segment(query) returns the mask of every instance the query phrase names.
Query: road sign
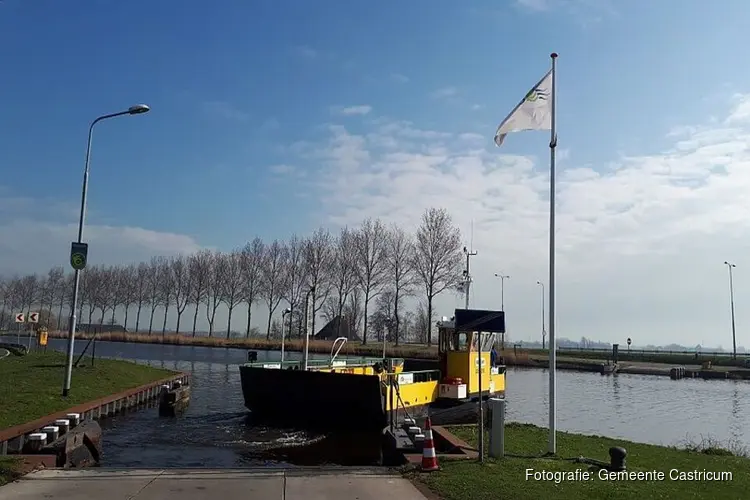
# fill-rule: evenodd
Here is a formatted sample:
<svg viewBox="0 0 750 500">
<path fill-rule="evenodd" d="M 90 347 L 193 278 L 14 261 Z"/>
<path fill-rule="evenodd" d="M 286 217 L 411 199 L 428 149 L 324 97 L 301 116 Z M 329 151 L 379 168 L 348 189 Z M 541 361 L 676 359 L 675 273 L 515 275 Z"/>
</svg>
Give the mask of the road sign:
<svg viewBox="0 0 750 500">
<path fill-rule="evenodd" d="M 631 338 L 627 338 L 627 343 L 629 347 L 631 344 Z"/>
<path fill-rule="evenodd" d="M 38 342 L 40 346 L 46 346 L 48 342 L 48 332 L 46 328 L 40 328 L 39 333 Z"/>
<path fill-rule="evenodd" d="M 24 313 L 17 313 L 15 317 L 15 322 L 17 323 L 21 323 L 25 322 L 25 317 Z"/>
<path fill-rule="evenodd" d="M 31 323 L 38 323 L 39 319 L 39 313 L 37 312 L 30 312 L 29 314 L 28 321 Z"/>
<path fill-rule="evenodd" d="M 81 243 L 73 242 L 71 245 L 70 261 L 71 265 L 74 270 L 81 270 L 85 268 L 87 263 L 88 243 Z"/>
</svg>

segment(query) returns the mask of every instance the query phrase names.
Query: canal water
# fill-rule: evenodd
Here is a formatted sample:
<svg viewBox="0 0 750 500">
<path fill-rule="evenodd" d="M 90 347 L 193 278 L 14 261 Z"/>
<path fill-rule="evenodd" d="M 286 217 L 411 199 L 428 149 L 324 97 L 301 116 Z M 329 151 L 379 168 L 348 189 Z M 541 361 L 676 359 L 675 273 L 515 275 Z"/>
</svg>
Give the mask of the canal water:
<svg viewBox="0 0 750 500">
<path fill-rule="evenodd" d="M 191 373 L 191 402 L 186 412 L 178 418 L 159 418 L 154 408 L 114 417 L 104 424 L 104 461 L 107 466 L 132 467 L 223 467 L 279 463 L 268 456 L 267 449 L 307 444 L 322 437 L 291 429 L 275 429 L 254 425 L 243 405 L 238 365 L 246 361 L 246 350 L 150 344 L 131 344 L 99 341 L 96 347 L 96 356 L 133 360 L 140 363 Z M 750 447 L 750 383 L 745 381 L 706 381 L 698 379 L 671 380 L 667 377 L 620 374 L 615 376 L 559 370 L 557 376 L 558 430 L 603 435 L 654 444 L 677 445 L 709 438 L 722 443 Z M 540 369 L 509 368 L 507 382 L 507 416 L 509 420 L 547 426 L 548 404 L 548 372 Z M 259 351 L 259 360 L 279 360 L 279 353 Z M 64 351 L 65 341 L 50 338 L 50 347 Z M 298 359 L 301 353 L 289 352 L 288 359 Z M 82 350 L 86 342 L 77 342 L 76 351 Z"/>
</svg>

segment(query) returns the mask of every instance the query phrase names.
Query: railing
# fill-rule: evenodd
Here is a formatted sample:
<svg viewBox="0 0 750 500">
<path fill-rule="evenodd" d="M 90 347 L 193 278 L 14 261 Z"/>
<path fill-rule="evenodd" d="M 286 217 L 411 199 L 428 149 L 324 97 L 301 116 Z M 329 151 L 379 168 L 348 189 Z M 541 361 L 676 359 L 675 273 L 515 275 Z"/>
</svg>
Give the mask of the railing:
<svg viewBox="0 0 750 500">
<path fill-rule="evenodd" d="M 619 344 L 619 354 L 674 355 L 695 356 L 696 353 L 700 356 L 727 357 L 733 356 L 733 352 L 717 351 L 687 350 L 642 349 L 628 349 L 626 345 Z M 612 347 L 604 348 L 588 348 L 568 346 L 564 347 L 557 346 L 558 352 L 589 353 L 612 353 Z M 547 352 L 547 349 L 543 349 L 534 347 L 526 347 L 525 350 L 530 351 L 542 351 Z M 750 352 L 738 352 L 737 357 L 750 357 Z"/>
</svg>

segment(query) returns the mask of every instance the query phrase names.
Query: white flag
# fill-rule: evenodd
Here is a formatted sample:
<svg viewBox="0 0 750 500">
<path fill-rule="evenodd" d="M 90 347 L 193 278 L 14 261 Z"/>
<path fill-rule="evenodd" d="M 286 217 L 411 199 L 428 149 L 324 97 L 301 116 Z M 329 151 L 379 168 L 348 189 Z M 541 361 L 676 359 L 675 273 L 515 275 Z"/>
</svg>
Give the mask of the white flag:
<svg viewBox="0 0 750 500">
<path fill-rule="evenodd" d="M 524 98 L 502 122 L 496 132 L 494 140 L 497 146 L 500 146 L 508 133 L 527 130 L 550 130 L 552 125 L 552 69 L 528 92 Z"/>
</svg>

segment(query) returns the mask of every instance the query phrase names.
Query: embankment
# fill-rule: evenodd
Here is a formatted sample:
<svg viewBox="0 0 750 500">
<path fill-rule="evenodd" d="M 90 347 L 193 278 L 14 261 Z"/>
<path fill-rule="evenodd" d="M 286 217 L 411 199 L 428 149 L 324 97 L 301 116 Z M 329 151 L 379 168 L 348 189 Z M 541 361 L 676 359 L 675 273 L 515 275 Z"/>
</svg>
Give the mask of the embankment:
<svg viewBox="0 0 750 500">
<path fill-rule="evenodd" d="M 112 333 L 96 333 L 97 340 L 105 341 L 135 343 L 177 345 L 276 351 L 280 350 L 281 344 L 280 340 L 267 340 L 263 338 L 227 338 L 168 334 L 141 334 L 112 332 Z M 437 359 L 437 346 L 432 346 L 408 344 L 402 345 L 388 344 L 386 351 L 386 356 L 419 359 Z M 372 357 L 380 357 L 383 353 L 382 343 L 372 343 L 364 345 L 358 342 L 347 342 L 340 351 L 341 355 Z M 308 350 L 313 353 L 330 354 L 332 346 L 332 341 L 310 340 Z M 303 342 L 299 339 L 290 339 L 285 342 L 285 351 L 303 351 Z M 67 332 L 52 332 L 49 337 L 56 338 L 67 338 Z M 89 339 L 95 335 L 87 333 L 77 333 L 76 339 Z"/>
</svg>

